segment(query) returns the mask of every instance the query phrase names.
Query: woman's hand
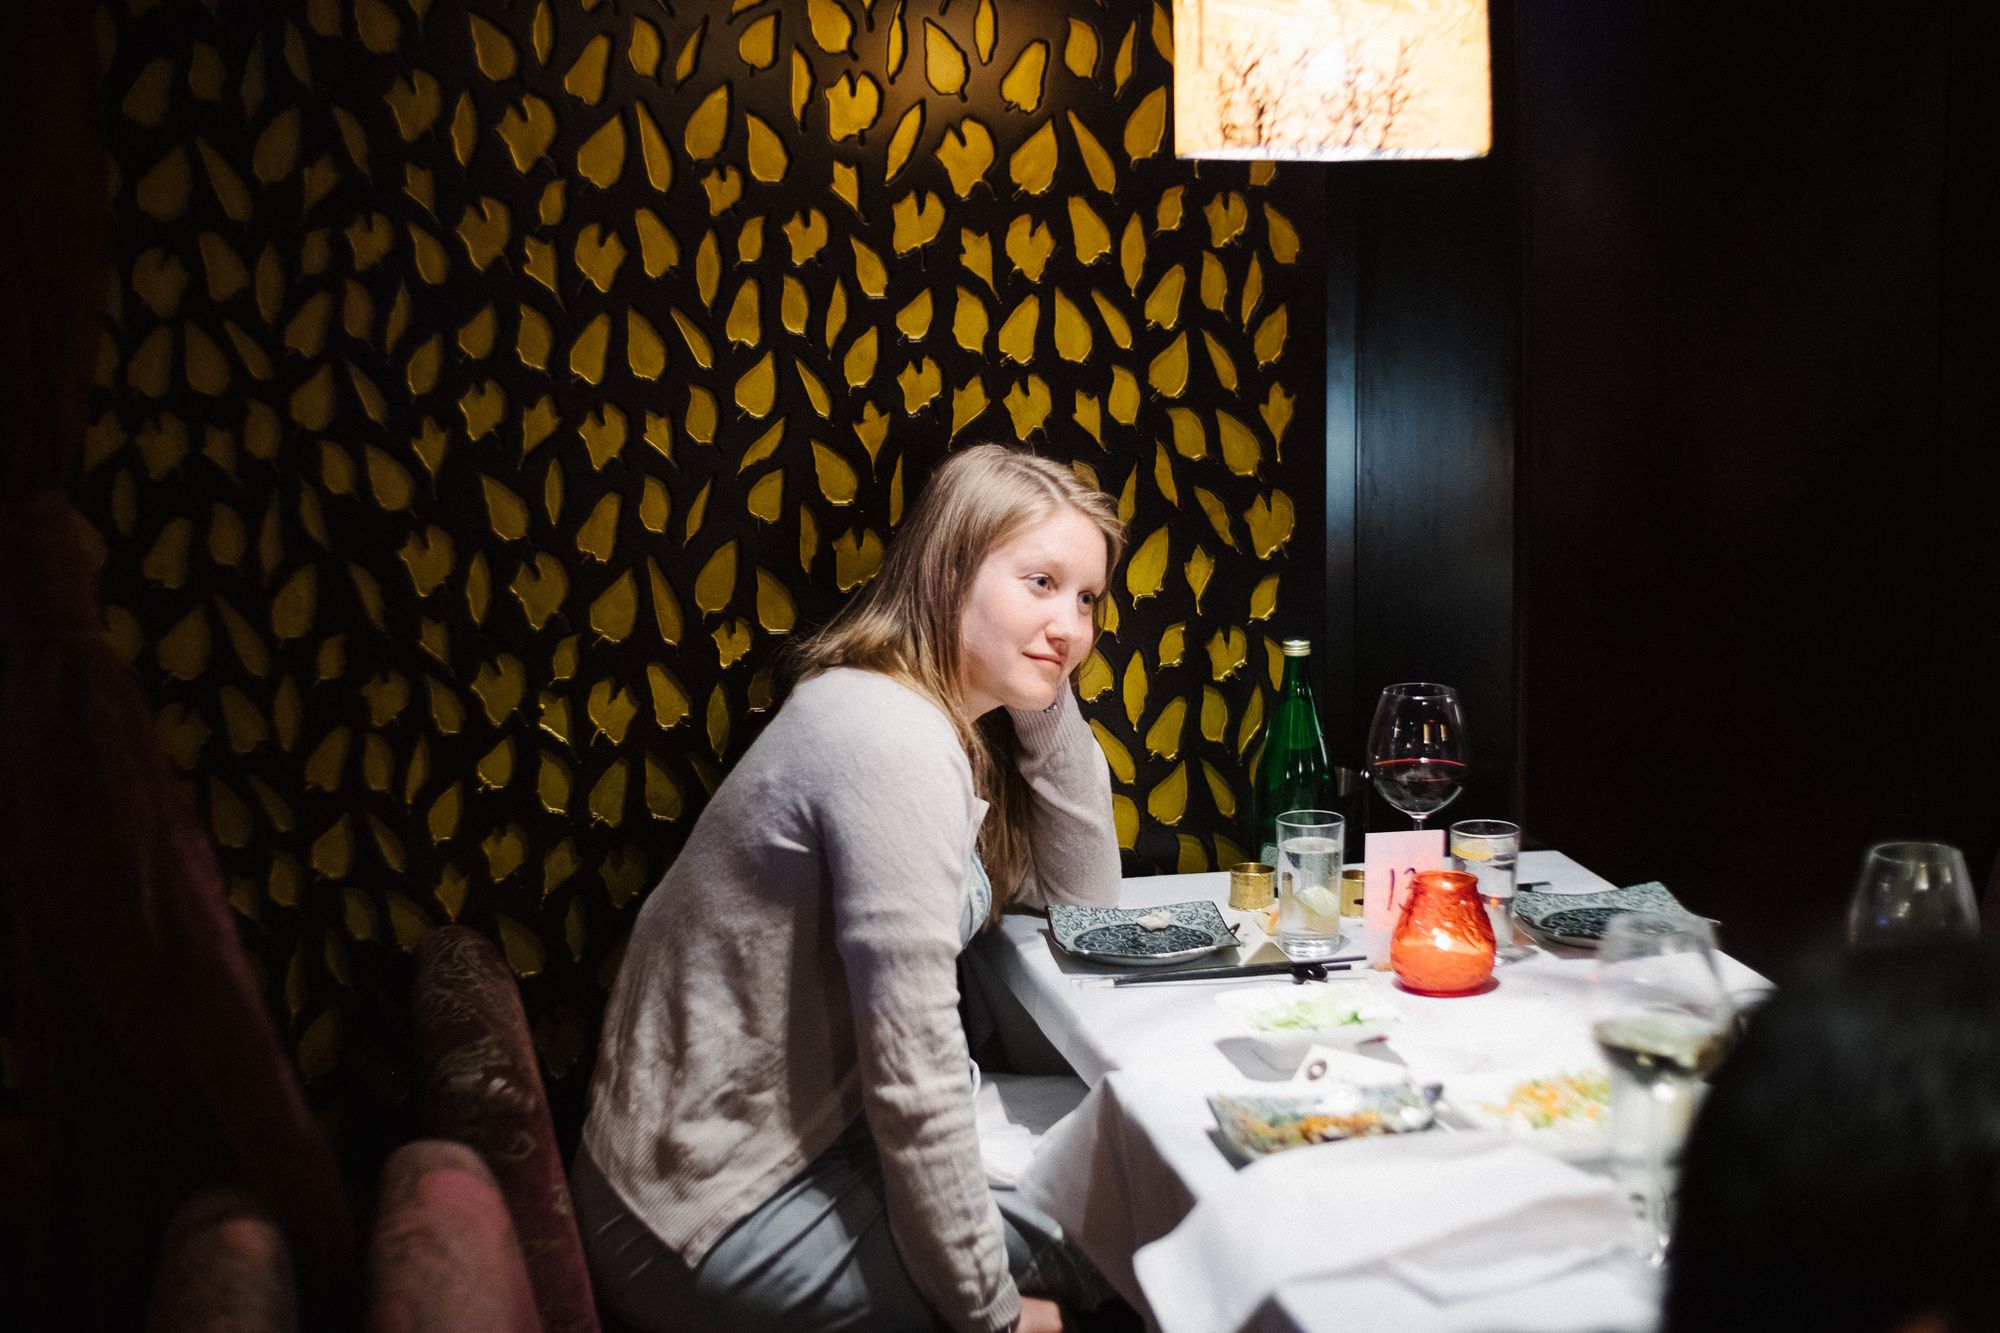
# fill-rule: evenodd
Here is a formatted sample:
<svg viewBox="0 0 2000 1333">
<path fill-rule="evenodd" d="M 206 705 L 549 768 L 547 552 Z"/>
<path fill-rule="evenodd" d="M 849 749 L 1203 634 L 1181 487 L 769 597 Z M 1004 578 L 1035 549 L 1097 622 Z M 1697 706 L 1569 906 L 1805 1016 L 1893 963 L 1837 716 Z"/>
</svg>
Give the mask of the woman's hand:
<svg viewBox="0 0 2000 1333">
<path fill-rule="evenodd" d="M 1047 1299 L 1023 1296 L 1020 1318 L 1015 1326 L 1016 1333 L 1062 1333 L 1065 1326 L 1062 1308 L 1055 1302 Z"/>
</svg>

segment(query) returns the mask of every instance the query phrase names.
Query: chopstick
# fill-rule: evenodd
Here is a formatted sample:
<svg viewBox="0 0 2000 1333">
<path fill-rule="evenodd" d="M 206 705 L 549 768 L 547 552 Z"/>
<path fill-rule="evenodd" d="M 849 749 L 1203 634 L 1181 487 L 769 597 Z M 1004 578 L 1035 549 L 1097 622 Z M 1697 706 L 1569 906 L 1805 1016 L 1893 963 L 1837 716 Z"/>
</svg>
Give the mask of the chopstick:
<svg viewBox="0 0 2000 1333">
<path fill-rule="evenodd" d="M 1270 975 L 1290 975 L 1299 981 L 1324 980 L 1329 972 L 1350 970 L 1354 964 L 1365 960 L 1365 953 L 1308 962 L 1275 962 L 1252 965 L 1123 974 L 1105 977 L 1074 978 L 1081 988 L 1183 982 L 1204 982 Z"/>
</svg>

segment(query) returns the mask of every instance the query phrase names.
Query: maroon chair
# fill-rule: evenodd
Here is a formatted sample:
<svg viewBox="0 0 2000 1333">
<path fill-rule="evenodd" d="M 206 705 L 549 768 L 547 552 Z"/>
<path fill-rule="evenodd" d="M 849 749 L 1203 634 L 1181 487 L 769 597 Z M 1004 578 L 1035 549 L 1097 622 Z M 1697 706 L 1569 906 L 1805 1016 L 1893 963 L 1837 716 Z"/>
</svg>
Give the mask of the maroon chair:
<svg viewBox="0 0 2000 1333">
<path fill-rule="evenodd" d="M 384 1167 L 376 1220 L 369 1239 L 365 1301 L 367 1333 L 537 1333 L 542 1329 L 519 1240 L 498 1184 L 477 1153 L 460 1143 L 421 1139 L 396 1150 Z"/>
<path fill-rule="evenodd" d="M 249 1194 L 237 1189 L 214 1188 L 197 1192 L 176 1214 L 166 1229 L 154 1275 L 145 1326 L 147 1333 L 296 1333 L 299 1317 L 292 1257 L 278 1223 Z"/>
<path fill-rule="evenodd" d="M 598 1333 L 599 1328 L 582 1247 L 533 1045 L 514 978 L 490 939 L 463 926 L 447 926 L 428 933 L 417 946 L 413 1010 L 420 1111 L 427 1135 L 468 1145 L 479 1153 L 498 1182 L 517 1232 L 543 1326 L 551 1333 Z"/>
</svg>

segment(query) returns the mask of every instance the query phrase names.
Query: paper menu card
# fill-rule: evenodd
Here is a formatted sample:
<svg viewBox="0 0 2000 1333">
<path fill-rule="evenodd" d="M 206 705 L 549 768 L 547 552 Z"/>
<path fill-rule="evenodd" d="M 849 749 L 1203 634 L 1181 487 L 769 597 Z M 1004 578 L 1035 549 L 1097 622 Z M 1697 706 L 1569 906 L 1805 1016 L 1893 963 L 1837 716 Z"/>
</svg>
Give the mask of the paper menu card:
<svg viewBox="0 0 2000 1333">
<path fill-rule="evenodd" d="M 1409 893 L 1409 881 L 1420 871 L 1445 868 L 1445 833 L 1440 829 L 1365 834 L 1364 864 L 1363 942 L 1371 961 L 1386 957 L 1390 937 L 1399 913 Z"/>
</svg>

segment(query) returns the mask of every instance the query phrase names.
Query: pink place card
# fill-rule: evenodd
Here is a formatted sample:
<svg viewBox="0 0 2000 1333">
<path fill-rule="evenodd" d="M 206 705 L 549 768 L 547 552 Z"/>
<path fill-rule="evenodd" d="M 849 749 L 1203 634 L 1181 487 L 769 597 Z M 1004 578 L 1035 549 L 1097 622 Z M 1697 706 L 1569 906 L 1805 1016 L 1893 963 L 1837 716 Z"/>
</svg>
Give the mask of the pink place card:
<svg viewBox="0 0 2000 1333">
<path fill-rule="evenodd" d="M 1407 896 L 1409 881 L 1417 872 L 1444 868 L 1445 834 L 1442 828 L 1385 833 L 1368 833 L 1365 838 L 1365 880 L 1363 921 L 1364 943 L 1372 960 L 1385 955 L 1397 916 Z"/>
</svg>

